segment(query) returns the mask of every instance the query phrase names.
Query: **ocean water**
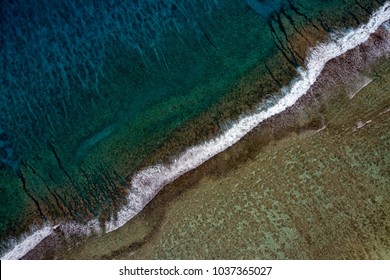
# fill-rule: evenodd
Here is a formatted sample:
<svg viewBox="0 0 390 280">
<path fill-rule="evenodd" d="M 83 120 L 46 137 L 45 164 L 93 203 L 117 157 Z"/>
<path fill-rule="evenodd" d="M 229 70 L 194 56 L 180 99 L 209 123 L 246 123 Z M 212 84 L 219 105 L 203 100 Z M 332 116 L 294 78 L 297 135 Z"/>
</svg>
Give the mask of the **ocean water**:
<svg viewBox="0 0 390 280">
<path fill-rule="evenodd" d="M 326 62 L 366 39 L 386 18 L 389 8 L 373 21 L 369 21 L 370 15 L 386 1 L 276 1 L 240 0 L 192 1 L 85 1 L 77 5 L 72 1 L 62 1 L 58 4 L 42 1 L 5 1 L 1 8 L 4 15 L 1 26 L 2 87 L 0 94 L 0 189 L 0 235 L 4 253 L 17 244 L 19 239 L 28 239 L 30 230 L 36 238 L 11 258 L 20 257 L 51 232 L 54 225 L 60 224 L 61 229 L 69 234 L 111 231 L 121 226 L 142 208 L 164 184 L 176 178 L 237 141 L 260 121 L 270 115 L 268 108 L 276 115 L 294 102 L 306 88 L 313 84 Z M 295 78 L 299 78 L 292 88 L 282 94 L 255 115 L 240 120 L 237 126 L 226 125 L 209 133 L 206 126 L 197 125 L 196 133 L 184 144 L 172 136 L 193 125 L 192 121 L 213 111 L 220 119 L 211 117 L 208 121 L 219 126 L 229 119 L 235 121 L 245 107 L 254 108 L 267 95 L 277 92 Z M 271 80 L 267 88 L 240 96 L 229 94 L 238 82 L 254 71 L 258 71 L 255 78 Z M 175 159 L 172 165 L 149 165 L 150 160 L 166 142 L 175 143 L 167 152 Z M 328 48 L 317 47 L 308 59 L 307 47 L 337 31 L 346 35 L 334 41 L 331 55 Z M 215 139 L 180 153 L 187 144 L 198 144 L 209 138 Z M 366 27 L 350 33 L 345 30 L 364 24 Z"/>
</svg>

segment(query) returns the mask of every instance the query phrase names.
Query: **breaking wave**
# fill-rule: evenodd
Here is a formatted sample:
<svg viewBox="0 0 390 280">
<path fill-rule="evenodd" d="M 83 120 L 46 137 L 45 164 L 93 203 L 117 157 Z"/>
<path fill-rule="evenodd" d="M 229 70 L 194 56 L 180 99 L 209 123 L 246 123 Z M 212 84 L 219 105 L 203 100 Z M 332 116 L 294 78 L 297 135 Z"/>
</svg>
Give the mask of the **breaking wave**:
<svg viewBox="0 0 390 280">
<path fill-rule="evenodd" d="M 34 231 L 32 228 L 31 232 L 33 233 L 23 236 L 17 241 L 11 243 L 15 243 L 14 247 L 3 255 L 0 260 L 12 260 L 21 258 L 36 246 L 44 239 L 50 235 L 51 235 L 53 231 L 53 227 L 49 225 L 46 225 L 42 228 Z"/>
</svg>

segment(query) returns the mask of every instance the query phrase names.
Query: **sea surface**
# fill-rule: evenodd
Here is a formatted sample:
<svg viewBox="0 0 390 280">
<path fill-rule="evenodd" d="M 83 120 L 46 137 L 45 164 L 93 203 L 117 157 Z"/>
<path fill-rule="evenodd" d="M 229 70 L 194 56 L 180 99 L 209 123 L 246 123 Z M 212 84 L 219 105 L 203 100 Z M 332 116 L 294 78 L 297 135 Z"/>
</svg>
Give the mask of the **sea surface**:
<svg viewBox="0 0 390 280">
<path fill-rule="evenodd" d="M 48 236 L 61 232 L 62 238 L 69 239 L 79 236 L 107 234 L 122 227 L 145 207 L 164 186 L 231 146 L 263 121 L 284 111 L 295 103 L 312 88 L 328 62 L 361 45 L 375 33 L 378 42 L 361 51 L 361 61 L 354 59 L 351 65 L 368 64 L 388 55 L 390 3 L 385 1 L 270 1 L 248 0 L 182 1 L 164 0 L 156 1 L 71 1 L 2 1 L 1 8 L 1 46 L 0 133 L 0 234 L 2 259 L 21 258 Z M 369 82 L 368 77 L 360 86 Z"/>
</svg>

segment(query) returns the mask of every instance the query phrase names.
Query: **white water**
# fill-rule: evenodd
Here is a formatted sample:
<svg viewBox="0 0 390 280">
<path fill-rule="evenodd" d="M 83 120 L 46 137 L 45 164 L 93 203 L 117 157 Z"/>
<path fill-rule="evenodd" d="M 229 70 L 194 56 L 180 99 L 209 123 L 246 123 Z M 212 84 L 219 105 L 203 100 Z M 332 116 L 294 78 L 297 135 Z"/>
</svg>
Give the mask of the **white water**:
<svg viewBox="0 0 390 280">
<path fill-rule="evenodd" d="M 45 225 L 44 227 L 40 229 L 35 231 L 31 234 L 23 237 L 17 242 L 16 246 L 4 254 L 1 258 L 1 260 L 9 260 L 18 259 L 22 257 L 26 254 L 42 241 L 44 239 L 50 235 L 53 231 L 53 227 L 49 225 Z"/>
<path fill-rule="evenodd" d="M 0 258 L 2 260 L 13 260 L 22 258 L 25 255 L 31 250 L 35 248 L 41 241 L 52 234 L 54 230 L 58 228 L 67 236 L 76 235 L 74 234 L 83 235 L 89 235 L 93 233 L 97 233 L 101 231 L 98 219 L 94 219 L 85 224 L 81 224 L 74 222 L 69 222 L 62 224 L 55 225 L 47 224 L 42 228 L 38 230 L 34 229 L 30 230 L 31 234 L 27 234 L 23 236 L 17 241 L 12 241 L 15 245 Z"/>
<path fill-rule="evenodd" d="M 386 2 L 377 12 L 373 14 L 368 23 L 356 29 L 332 36 L 330 41 L 319 45 L 311 50 L 306 62 L 306 70 L 299 69 L 300 77 L 292 82 L 290 86 L 282 89 L 280 97 L 269 108 L 259 107 L 257 113 L 242 118 L 219 137 L 188 149 L 168 166 L 160 165 L 152 166 L 141 171 L 133 177 L 129 194 L 127 198 L 127 203 L 117 214 L 118 219 L 106 222 L 106 231 L 111 232 L 122 226 L 140 212 L 155 195 L 166 185 L 185 173 L 197 167 L 212 157 L 236 143 L 251 130 L 265 120 L 282 112 L 293 105 L 301 97 L 306 94 L 318 77 L 328 61 L 341 55 L 347 51 L 354 48 L 364 42 L 386 21 L 390 19 L 390 2 Z M 17 259 L 23 256 L 45 238 L 51 234 L 54 229 L 50 226 L 46 226 L 23 239 L 16 246 L 0 258 L 3 259 Z M 97 220 L 91 220 L 87 226 L 71 223 L 61 225 L 61 230 L 81 233 L 89 233 L 93 231 L 99 231 Z M 389 28 L 389 24 L 385 23 L 385 28 Z"/>
</svg>

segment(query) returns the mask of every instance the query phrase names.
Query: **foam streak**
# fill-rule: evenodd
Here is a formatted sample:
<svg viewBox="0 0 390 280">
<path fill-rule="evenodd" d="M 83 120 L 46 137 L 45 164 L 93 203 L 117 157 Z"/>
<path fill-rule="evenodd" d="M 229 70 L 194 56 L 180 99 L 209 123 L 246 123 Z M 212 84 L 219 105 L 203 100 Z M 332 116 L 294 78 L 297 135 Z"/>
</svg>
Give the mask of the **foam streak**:
<svg viewBox="0 0 390 280">
<path fill-rule="evenodd" d="M 47 225 L 42 228 L 23 238 L 19 241 L 17 245 L 7 252 L 1 257 L 1 260 L 13 260 L 21 258 L 36 246 L 44 239 L 50 235 L 53 231 L 53 227 L 48 225 Z"/>
</svg>

